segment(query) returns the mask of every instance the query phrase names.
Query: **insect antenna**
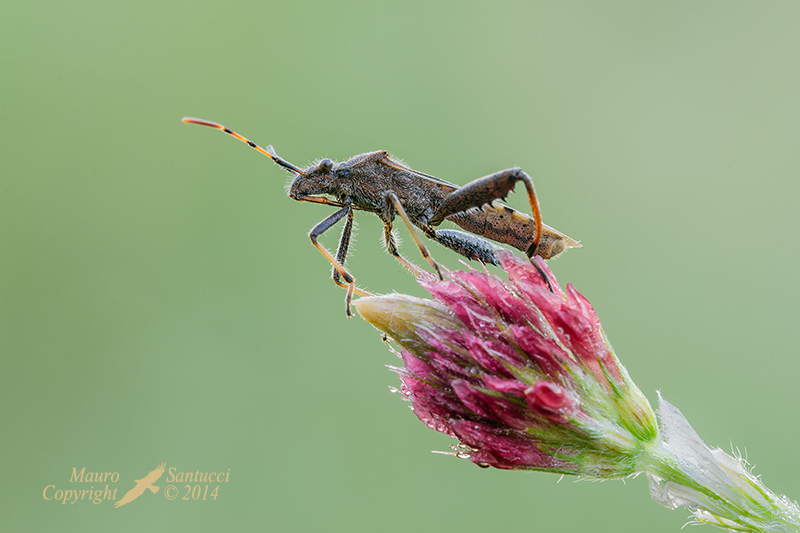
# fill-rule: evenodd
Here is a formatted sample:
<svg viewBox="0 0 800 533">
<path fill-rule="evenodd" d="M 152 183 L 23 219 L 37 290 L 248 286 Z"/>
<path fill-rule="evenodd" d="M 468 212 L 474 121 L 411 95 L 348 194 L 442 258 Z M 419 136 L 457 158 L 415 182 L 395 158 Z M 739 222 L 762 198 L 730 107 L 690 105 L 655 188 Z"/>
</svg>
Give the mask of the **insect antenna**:
<svg viewBox="0 0 800 533">
<path fill-rule="evenodd" d="M 220 124 L 202 119 L 187 117 L 183 117 L 182 122 L 191 124 L 195 124 L 207 126 L 220 130 L 247 144 L 251 147 L 270 158 L 277 164 L 285 168 L 290 171 L 302 175 L 306 174 L 297 167 L 277 155 L 271 145 L 267 145 L 266 149 L 261 147 L 255 143 L 235 132 Z"/>
</svg>

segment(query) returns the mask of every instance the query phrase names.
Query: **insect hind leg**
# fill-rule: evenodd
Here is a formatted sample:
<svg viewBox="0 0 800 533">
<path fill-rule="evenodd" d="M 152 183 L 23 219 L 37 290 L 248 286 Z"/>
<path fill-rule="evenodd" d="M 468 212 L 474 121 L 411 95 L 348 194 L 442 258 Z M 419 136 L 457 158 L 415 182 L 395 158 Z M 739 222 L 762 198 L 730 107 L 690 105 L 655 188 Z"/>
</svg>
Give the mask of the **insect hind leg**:
<svg viewBox="0 0 800 533">
<path fill-rule="evenodd" d="M 522 181 L 526 188 L 531 208 L 535 226 L 534 240 L 526 252 L 529 258 L 535 255 L 543 233 L 543 227 L 541 213 L 533 182 L 529 175 L 519 168 L 510 168 L 475 180 L 457 189 L 447 196 L 433 216 L 430 221 L 430 225 L 437 226 L 449 216 L 475 208 L 479 209 L 485 205 L 491 205 L 494 200 L 504 199 L 514 188 L 517 182 Z"/>
<path fill-rule="evenodd" d="M 500 265 L 496 253 L 500 248 L 487 240 L 468 233 L 456 230 L 448 229 L 435 230 L 431 228 L 425 233 L 429 238 L 471 260 L 475 260 L 485 264 Z"/>
<path fill-rule="evenodd" d="M 503 249 L 487 240 L 469 233 L 456 230 L 446 229 L 436 230 L 431 228 L 425 234 L 435 241 L 469 259 L 478 261 L 484 264 L 491 264 L 499 267 L 499 261 L 497 257 L 496 252 Z M 542 279 L 546 284 L 550 292 L 554 292 L 550 279 L 544 271 L 535 261 L 531 260 L 531 264 L 535 267 Z"/>
</svg>

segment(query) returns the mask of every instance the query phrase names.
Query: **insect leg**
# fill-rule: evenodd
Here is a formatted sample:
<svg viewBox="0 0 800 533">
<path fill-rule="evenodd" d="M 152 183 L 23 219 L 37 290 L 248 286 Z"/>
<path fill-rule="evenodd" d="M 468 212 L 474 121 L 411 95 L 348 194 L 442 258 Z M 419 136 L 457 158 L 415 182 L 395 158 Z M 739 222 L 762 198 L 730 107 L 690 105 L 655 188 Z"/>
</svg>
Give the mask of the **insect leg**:
<svg viewBox="0 0 800 533">
<path fill-rule="evenodd" d="M 473 234 L 456 230 L 446 229 L 436 230 L 430 227 L 426 230 L 423 230 L 429 238 L 471 260 L 475 260 L 485 264 L 500 265 L 495 252 L 502 248 L 500 248 L 489 241 Z"/>
<path fill-rule="evenodd" d="M 347 220 L 344 227 L 338 244 L 336 258 L 339 264 L 344 267 L 350 244 L 354 222 L 354 211 L 351 209 L 347 216 Z M 349 285 L 340 281 L 341 276 L 335 265 L 332 274 L 333 280 L 338 286 L 349 289 Z M 354 292 L 360 296 L 370 296 L 373 294 L 355 287 Z"/>
<path fill-rule="evenodd" d="M 347 285 L 346 304 L 347 317 L 353 316 L 350 307 L 353 295 L 367 296 L 372 294 L 355 287 L 355 282 L 353 277 L 337 259 L 322 245 L 317 240 L 317 238 L 353 210 L 350 206 L 346 206 L 328 217 L 316 225 L 309 233 L 309 237 L 314 245 L 328 260 L 343 279 Z M 336 285 L 345 286 L 340 281 Z M 349 234 L 347 238 L 349 243 Z M 342 247 L 340 245 L 340 252 Z"/>
<path fill-rule="evenodd" d="M 399 252 L 394 236 L 392 233 L 392 223 L 384 223 L 384 240 L 387 251 L 392 255 L 416 277 L 420 277 L 423 271 L 418 267 L 404 258 Z"/>
<path fill-rule="evenodd" d="M 532 179 L 525 172 L 518 168 L 513 168 L 505 170 L 477 179 L 454 191 L 447 197 L 434 214 L 430 221 L 431 226 L 439 225 L 448 216 L 466 211 L 471 208 L 480 208 L 487 204 L 491 205 L 494 200 L 503 199 L 511 192 L 518 181 L 522 181 L 526 186 L 535 226 L 534 240 L 526 252 L 529 258 L 535 255 L 543 233 L 542 218 Z"/>
<path fill-rule="evenodd" d="M 336 259 L 340 265 L 344 266 L 346 259 L 352 234 L 354 218 L 354 214 L 351 208 L 347 214 L 347 218 L 337 248 Z M 336 267 L 334 265 L 332 272 L 333 281 L 339 286 L 344 288 L 348 288 L 348 285 L 341 282 L 340 279 L 341 277 Z"/>
<path fill-rule="evenodd" d="M 446 229 L 435 230 L 429 227 L 425 231 L 426 235 L 433 240 L 469 259 L 478 261 L 484 264 L 491 264 L 499 267 L 499 261 L 495 253 L 502 248 L 485 239 L 472 234 L 456 230 Z M 549 278 L 540 266 L 533 261 L 531 261 L 550 291 L 555 292 Z"/>
<path fill-rule="evenodd" d="M 395 192 L 390 190 L 386 194 L 386 220 L 391 220 L 395 213 L 400 215 L 407 227 L 412 237 L 416 243 L 422 255 L 435 270 L 440 280 L 444 280 L 437 262 L 431 256 L 426 247 L 420 239 L 405 210 Z"/>
</svg>

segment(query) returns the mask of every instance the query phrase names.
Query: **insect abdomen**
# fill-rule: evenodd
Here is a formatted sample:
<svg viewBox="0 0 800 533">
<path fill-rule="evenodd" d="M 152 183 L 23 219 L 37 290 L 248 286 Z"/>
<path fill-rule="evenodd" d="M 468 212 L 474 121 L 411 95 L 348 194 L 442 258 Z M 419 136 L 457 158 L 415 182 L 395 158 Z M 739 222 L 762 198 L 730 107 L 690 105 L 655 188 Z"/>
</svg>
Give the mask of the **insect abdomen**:
<svg viewBox="0 0 800 533">
<path fill-rule="evenodd" d="M 533 219 L 507 206 L 497 206 L 480 210 L 475 209 L 449 216 L 447 219 L 455 223 L 462 228 L 485 238 L 509 245 L 522 251 L 526 251 L 533 241 L 535 230 L 535 225 Z"/>
</svg>

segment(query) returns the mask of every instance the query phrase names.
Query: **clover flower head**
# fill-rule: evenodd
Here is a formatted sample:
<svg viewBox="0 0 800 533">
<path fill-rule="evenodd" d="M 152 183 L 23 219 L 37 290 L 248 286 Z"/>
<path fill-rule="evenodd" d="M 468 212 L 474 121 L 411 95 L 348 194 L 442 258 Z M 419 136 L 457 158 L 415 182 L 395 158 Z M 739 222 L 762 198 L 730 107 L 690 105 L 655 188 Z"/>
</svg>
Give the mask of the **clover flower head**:
<svg viewBox="0 0 800 533">
<path fill-rule="evenodd" d="M 354 304 L 361 316 L 398 344 L 403 366 L 395 369 L 401 380 L 400 392 L 410 401 L 415 415 L 430 428 L 458 439 L 457 454 L 485 467 L 536 470 L 606 479 L 647 473 L 652 498 L 671 510 L 681 506 L 690 509 L 696 519 L 734 532 L 800 532 L 800 509 L 795 502 L 770 492 L 742 460 L 705 445 L 677 408 L 659 397 L 659 420 L 614 353 L 590 303 L 569 284 L 564 292 L 540 257 L 528 262 L 504 250 L 496 254 L 509 281 L 479 271 L 446 271 L 446 280 L 423 275 L 419 282 L 432 296 L 432 300 L 397 294 L 363 297 Z"/>
<path fill-rule="evenodd" d="M 623 477 L 637 472 L 642 445 L 655 439 L 658 431 L 654 412 L 612 351 L 591 304 L 569 284 L 562 292 L 547 265 L 538 257 L 531 263 L 503 250 L 497 255 L 510 280 L 504 281 L 488 273 L 473 271 L 447 272 L 447 279 L 423 278 L 420 283 L 434 298 L 422 299 L 396 294 L 362 298 L 355 304 L 361 316 L 399 344 L 403 367 L 396 369 L 402 382 L 401 391 L 410 402 L 416 415 L 429 427 L 459 439 L 462 453 L 479 465 L 507 469 L 529 469 L 606 478 Z"/>
</svg>

